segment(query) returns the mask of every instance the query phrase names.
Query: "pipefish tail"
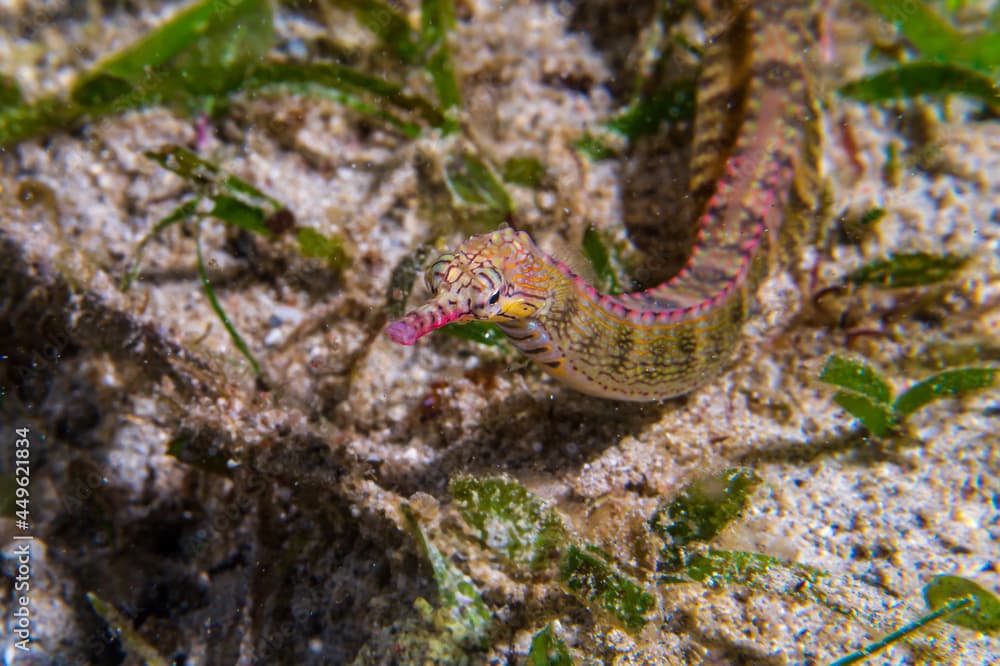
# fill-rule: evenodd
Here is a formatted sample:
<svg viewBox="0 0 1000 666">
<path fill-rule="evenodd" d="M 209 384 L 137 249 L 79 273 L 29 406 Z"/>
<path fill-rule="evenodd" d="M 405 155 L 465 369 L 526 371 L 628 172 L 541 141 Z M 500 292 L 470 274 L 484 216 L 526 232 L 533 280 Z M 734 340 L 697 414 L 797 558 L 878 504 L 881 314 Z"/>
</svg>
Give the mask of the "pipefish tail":
<svg viewBox="0 0 1000 666">
<path fill-rule="evenodd" d="M 635 401 L 660 400 L 690 392 L 721 375 L 736 346 L 757 285 L 767 240 L 782 237 L 786 249 L 801 239 L 805 216 L 796 214 L 814 205 L 819 138 L 817 109 L 811 92 L 806 56 L 813 41 L 808 29 L 812 2 L 788 0 L 747 5 L 736 1 L 708 35 L 698 86 L 690 190 L 696 201 L 704 201 L 693 254 L 681 272 L 666 282 L 644 291 L 621 295 L 603 294 L 561 262 L 541 251 L 527 233 L 508 228 L 472 237 L 431 264 L 426 276 L 433 298 L 387 327 L 387 334 L 399 344 L 410 345 L 425 334 L 450 322 L 494 321 L 517 348 L 556 379 L 581 392 L 605 398 Z"/>
</svg>

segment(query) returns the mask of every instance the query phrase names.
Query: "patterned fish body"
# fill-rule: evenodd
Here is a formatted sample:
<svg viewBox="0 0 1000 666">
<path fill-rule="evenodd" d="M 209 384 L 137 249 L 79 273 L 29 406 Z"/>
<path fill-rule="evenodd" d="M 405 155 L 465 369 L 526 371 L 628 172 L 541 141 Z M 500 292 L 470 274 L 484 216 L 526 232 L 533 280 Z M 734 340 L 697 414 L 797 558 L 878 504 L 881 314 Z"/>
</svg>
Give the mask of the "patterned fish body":
<svg viewBox="0 0 1000 666">
<path fill-rule="evenodd" d="M 817 115 L 810 89 L 805 57 L 811 42 L 807 28 L 810 2 L 772 2 L 731 13 L 710 37 L 700 76 L 690 189 L 696 201 L 707 200 L 699 222 L 696 246 L 685 268 L 671 280 L 645 291 L 615 296 L 603 294 L 561 262 L 541 251 L 527 234 L 509 228 L 472 237 L 453 252 L 440 257 L 426 272 L 433 299 L 388 327 L 387 334 L 398 343 L 411 344 L 426 333 L 452 321 L 495 321 L 514 345 L 556 379 L 581 392 L 612 399 L 640 401 L 658 400 L 687 393 L 720 375 L 738 342 L 768 238 L 778 238 L 784 218 L 791 220 L 781 238 L 791 246 L 801 239 L 801 212 L 813 207 L 818 146 Z"/>
</svg>

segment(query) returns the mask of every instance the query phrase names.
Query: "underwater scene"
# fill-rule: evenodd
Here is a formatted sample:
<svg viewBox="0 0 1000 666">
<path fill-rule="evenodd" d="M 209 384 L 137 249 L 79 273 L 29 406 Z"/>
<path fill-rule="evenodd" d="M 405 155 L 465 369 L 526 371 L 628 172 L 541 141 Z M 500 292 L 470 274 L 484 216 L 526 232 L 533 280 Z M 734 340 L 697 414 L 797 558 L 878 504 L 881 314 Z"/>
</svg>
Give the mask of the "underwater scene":
<svg viewBox="0 0 1000 666">
<path fill-rule="evenodd" d="M 0 0 L 0 663 L 33 665 L 428 664 L 790 666 L 1000 664 L 1000 3 L 993 0 L 182 0 Z"/>
</svg>

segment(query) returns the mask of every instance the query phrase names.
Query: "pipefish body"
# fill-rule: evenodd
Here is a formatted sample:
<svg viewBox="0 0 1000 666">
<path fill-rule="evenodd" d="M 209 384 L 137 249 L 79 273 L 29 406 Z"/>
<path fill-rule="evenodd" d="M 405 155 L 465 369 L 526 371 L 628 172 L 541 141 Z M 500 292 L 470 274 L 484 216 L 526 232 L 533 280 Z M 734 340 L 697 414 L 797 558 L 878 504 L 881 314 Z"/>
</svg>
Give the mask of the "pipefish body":
<svg viewBox="0 0 1000 666">
<path fill-rule="evenodd" d="M 605 398 L 635 401 L 659 400 L 687 393 L 718 377 L 739 340 L 766 246 L 781 234 L 792 245 L 802 234 L 802 219 L 787 211 L 807 209 L 815 205 L 815 176 L 818 160 L 818 116 L 811 90 L 806 56 L 813 40 L 808 29 L 811 2 L 788 0 L 745 6 L 737 2 L 709 34 L 698 84 L 690 190 L 695 200 L 707 202 L 699 218 L 696 245 L 686 266 L 669 281 L 641 292 L 619 295 L 603 294 L 561 262 L 541 251 L 527 233 L 508 228 L 472 237 L 432 263 L 426 275 L 433 298 L 386 328 L 390 338 L 408 346 L 427 333 L 451 322 L 494 321 L 516 347 L 556 379 L 581 392 Z"/>
</svg>

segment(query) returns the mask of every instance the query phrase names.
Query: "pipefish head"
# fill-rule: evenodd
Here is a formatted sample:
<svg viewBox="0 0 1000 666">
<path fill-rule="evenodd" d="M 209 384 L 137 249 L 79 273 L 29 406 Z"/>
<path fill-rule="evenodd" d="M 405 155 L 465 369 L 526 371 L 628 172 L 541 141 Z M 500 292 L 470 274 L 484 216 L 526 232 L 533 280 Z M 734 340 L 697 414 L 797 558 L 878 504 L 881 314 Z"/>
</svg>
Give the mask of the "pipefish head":
<svg viewBox="0 0 1000 666">
<path fill-rule="evenodd" d="M 388 326 L 387 333 L 396 343 L 410 345 L 425 334 L 452 322 L 481 321 L 503 323 L 531 316 L 539 307 L 534 292 L 526 281 L 531 266 L 538 251 L 526 233 L 505 228 L 495 232 L 470 237 L 453 252 L 441 255 L 426 271 L 425 278 L 432 297 L 424 304 Z"/>
</svg>

